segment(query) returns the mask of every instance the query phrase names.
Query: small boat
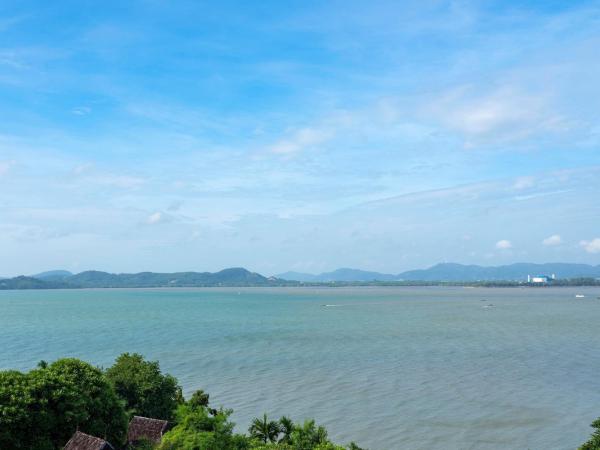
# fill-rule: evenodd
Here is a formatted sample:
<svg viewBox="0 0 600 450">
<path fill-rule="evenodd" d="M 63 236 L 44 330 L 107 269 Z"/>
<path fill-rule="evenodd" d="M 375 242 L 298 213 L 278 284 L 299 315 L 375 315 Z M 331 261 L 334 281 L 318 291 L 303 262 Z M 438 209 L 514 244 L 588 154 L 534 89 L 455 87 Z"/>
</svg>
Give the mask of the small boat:
<svg viewBox="0 0 600 450">
<path fill-rule="evenodd" d="M 575 298 L 585 298 L 585 295 L 581 294 L 577 294 L 576 293 Z"/>
<path fill-rule="evenodd" d="M 489 308 L 495 308 L 495 305 L 491 304 L 486 305 L 482 306 L 482 308 L 488 309 Z"/>
</svg>

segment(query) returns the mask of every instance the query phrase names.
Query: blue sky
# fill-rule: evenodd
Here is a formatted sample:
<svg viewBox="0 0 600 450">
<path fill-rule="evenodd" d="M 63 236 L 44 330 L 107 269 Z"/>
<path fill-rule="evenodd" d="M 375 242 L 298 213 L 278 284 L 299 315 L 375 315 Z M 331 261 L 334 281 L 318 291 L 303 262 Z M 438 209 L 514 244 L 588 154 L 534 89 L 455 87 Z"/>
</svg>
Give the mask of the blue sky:
<svg viewBox="0 0 600 450">
<path fill-rule="evenodd" d="M 39 2 L 7 0 L 0 3 L 0 276 L 52 269 L 127 271 L 215 270 L 240 265 L 269 275 L 288 270 L 318 272 L 344 266 L 391 272 L 427 266 L 444 261 L 493 265 L 522 261 L 600 262 L 600 2 L 479 2 L 227 1 Z"/>
</svg>

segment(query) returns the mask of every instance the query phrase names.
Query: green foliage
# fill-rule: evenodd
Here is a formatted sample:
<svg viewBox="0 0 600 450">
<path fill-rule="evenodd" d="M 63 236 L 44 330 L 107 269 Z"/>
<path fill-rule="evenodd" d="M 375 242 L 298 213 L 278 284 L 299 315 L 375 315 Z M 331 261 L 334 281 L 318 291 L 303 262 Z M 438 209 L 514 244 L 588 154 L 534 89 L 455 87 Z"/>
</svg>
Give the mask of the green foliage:
<svg viewBox="0 0 600 450">
<path fill-rule="evenodd" d="M 127 447 L 128 450 L 154 450 L 156 449 L 156 445 L 149 441 L 142 439 L 144 440 L 139 441 L 132 445 Z"/>
<path fill-rule="evenodd" d="M 600 450 L 600 418 L 595 420 L 591 425 L 595 430 L 590 439 L 579 448 L 579 450 Z"/>
<path fill-rule="evenodd" d="M 275 421 L 269 421 L 265 412 L 262 418 L 255 418 L 249 428 L 249 432 L 252 438 L 256 439 L 264 443 L 271 442 L 276 442 L 280 433 L 280 426 L 279 422 Z"/>
<path fill-rule="evenodd" d="M 127 425 L 127 419 L 122 403 L 100 370 L 86 363 L 76 359 L 61 359 L 50 365 L 33 370 L 26 374 L 13 371 L 0 372 L 0 448 L 47 450 L 61 448 L 77 429 L 89 434 L 104 437 L 117 445 L 124 443 Z"/>
<path fill-rule="evenodd" d="M 231 268 L 214 273 L 203 272 L 155 273 L 147 272 L 128 274 L 115 274 L 97 271 L 85 271 L 62 279 L 71 287 L 160 287 L 225 286 L 269 285 L 273 283 L 265 277 L 242 268 Z"/>
<path fill-rule="evenodd" d="M 113 384 L 117 393 L 126 403 L 126 407 L 131 414 L 147 417 L 172 421 L 174 412 L 181 398 L 181 389 L 172 375 L 162 374 L 158 361 L 145 361 L 142 355 L 136 353 L 132 354 L 124 353 L 117 358 L 115 364 L 106 371 L 106 376 Z"/>
<path fill-rule="evenodd" d="M 0 290 L 17 289 L 56 289 L 69 287 L 67 284 L 59 281 L 49 281 L 41 280 L 31 277 L 19 276 L 13 278 L 0 280 Z"/>
<path fill-rule="evenodd" d="M 31 430 L 33 426 L 33 418 L 29 411 L 31 405 L 33 405 L 33 401 L 29 387 L 29 383 L 27 375 L 16 371 L 4 371 L 0 373 L 0 448 L 11 448 L 16 450 L 30 448 L 44 448 L 44 446 L 34 445 L 35 436 L 31 436 Z M 53 448 L 48 446 L 46 448 Z"/>
<path fill-rule="evenodd" d="M 295 424 L 288 418 L 284 416 L 278 421 L 269 421 L 265 413 L 262 418 L 255 418 L 249 429 L 250 437 L 233 433 L 234 424 L 228 420 L 232 410 L 213 410 L 208 407 L 208 396 L 202 391 L 197 391 L 188 401 L 178 407 L 176 414 L 176 426 L 164 435 L 159 450 L 346 450 L 345 447 L 334 444 L 328 440 L 327 432 L 324 427 L 316 425 L 313 419 L 302 424 Z M 363 450 L 352 443 L 348 450 Z"/>
<path fill-rule="evenodd" d="M 278 442 L 274 442 L 275 439 L 269 439 L 265 441 L 264 434 L 265 424 L 270 423 L 264 415 L 262 419 L 255 419 L 251 428 L 251 435 L 254 439 L 251 443 L 251 450 L 346 450 L 344 446 L 337 445 L 328 440 L 327 430 L 321 426 L 317 426 L 313 420 L 306 421 L 302 424 L 295 424 L 287 417 L 282 417 L 279 422 L 279 433 L 281 436 Z M 257 436 L 253 431 L 254 424 L 259 421 L 261 433 Z M 348 448 L 350 450 L 363 450 L 352 442 Z"/>
<path fill-rule="evenodd" d="M 206 393 L 202 390 L 198 390 L 193 393 L 193 394 L 188 403 L 193 406 L 206 406 L 206 408 L 209 404 L 209 394 Z"/>
<path fill-rule="evenodd" d="M 356 444 L 353 442 L 351 442 L 348 447 L 348 450 L 366 450 L 360 447 Z"/>
<path fill-rule="evenodd" d="M 326 429 L 321 426 L 317 427 L 314 420 L 307 420 L 301 425 L 296 425 L 291 435 L 291 442 L 294 450 L 315 450 L 320 447 L 326 450 L 325 444 L 328 444 L 327 433 Z"/>
<path fill-rule="evenodd" d="M 248 440 L 243 436 L 233 434 L 234 424 L 228 420 L 232 410 L 220 410 L 211 412 L 207 406 L 199 404 L 195 398 L 177 407 L 176 418 L 177 425 L 164 435 L 160 448 L 162 450 L 244 450 L 249 449 Z"/>
<path fill-rule="evenodd" d="M 279 425 L 280 431 L 282 435 L 280 439 L 279 438 L 279 443 L 286 444 L 291 444 L 291 435 L 294 430 L 295 426 L 292 420 L 286 416 L 282 416 L 279 421 Z"/>
</svg>

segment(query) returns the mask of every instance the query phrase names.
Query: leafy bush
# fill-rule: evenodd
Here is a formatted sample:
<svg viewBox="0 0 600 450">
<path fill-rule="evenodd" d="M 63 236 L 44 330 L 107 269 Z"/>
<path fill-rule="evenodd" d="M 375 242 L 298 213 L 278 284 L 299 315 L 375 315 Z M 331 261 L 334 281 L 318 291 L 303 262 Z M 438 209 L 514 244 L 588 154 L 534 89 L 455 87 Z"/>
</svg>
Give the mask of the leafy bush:
<svg viewBox="0 0 600 450">
<path fill-rule="evenodd" d="M 174 412 L 181 398 L 181 389 L 173 376 L 161 372 L 158 361 L 145 361 L 142 355 L 135 353 L 124 353 L 117 358 L 115 364 L 106 371 L 106 376 L 114 386 L 118 395 L 125 400 L 127 409 L 130 414 L 165 420 L 172 420 Z"/>
</svg>

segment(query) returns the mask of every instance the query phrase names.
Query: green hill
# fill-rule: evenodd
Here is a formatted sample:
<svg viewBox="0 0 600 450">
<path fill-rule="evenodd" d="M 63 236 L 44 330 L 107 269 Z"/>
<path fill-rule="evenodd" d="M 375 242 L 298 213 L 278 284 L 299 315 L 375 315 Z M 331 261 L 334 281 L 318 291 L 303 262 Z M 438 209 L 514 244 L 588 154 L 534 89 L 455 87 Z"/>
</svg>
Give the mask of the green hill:
<svg viewBox="0 0 600 450">
<path fill-rule="evenodd" d="M 64 271 L 56 271 L 46 272 L 33 277 L 20 276 L 13 278 L 0 280 L 0 289 L 41 289 L 64 288 L 131 288 L 154 287 L 200 287 L 223 286 L 269 286 L 289 283 L 285 281 L 272 278 L 267 278 L 257 273 L 249 271 L 243 268 L 229 268 L 215 273 L 205 272 L 191 272 L 161 273 L 145 272 L 130 274 L 123 273 L 117 274 L 99 271 L 86 271 L 74 275 Z"/>
</svg>

